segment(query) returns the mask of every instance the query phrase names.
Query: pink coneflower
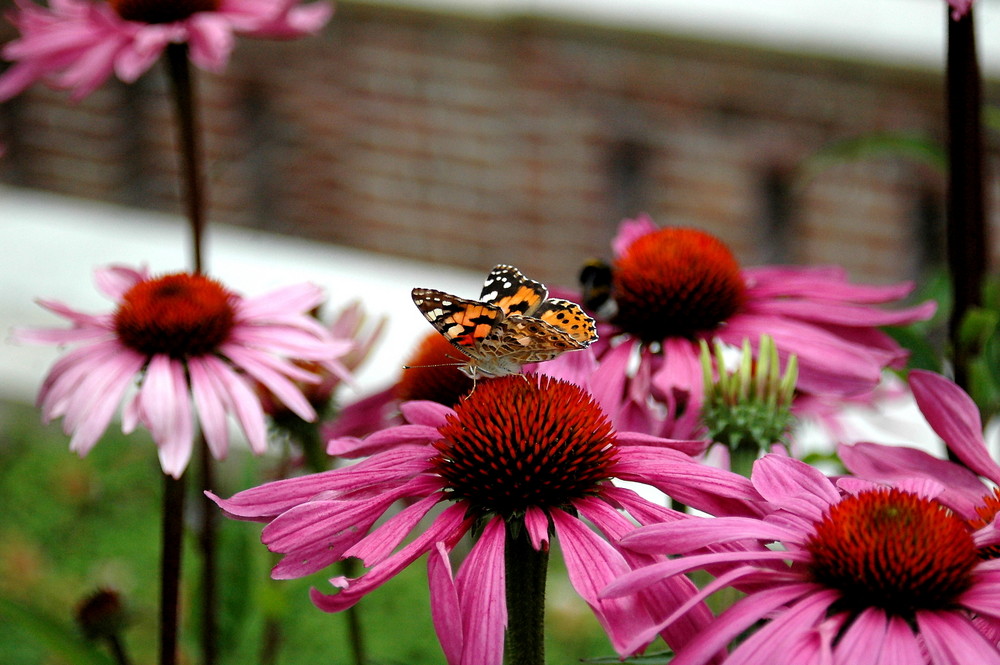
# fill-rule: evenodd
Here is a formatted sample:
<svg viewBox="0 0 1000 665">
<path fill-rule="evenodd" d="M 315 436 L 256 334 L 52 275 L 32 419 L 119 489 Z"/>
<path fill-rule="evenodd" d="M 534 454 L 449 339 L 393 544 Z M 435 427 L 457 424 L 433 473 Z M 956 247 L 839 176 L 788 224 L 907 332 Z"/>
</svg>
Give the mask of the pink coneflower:
<svg viewBox="0 0 1000 665">
<path fill-rule="evenodd" d="M 149 69 L 170 43 L 187 43 L 191 62 L 204 69 L 217 72 L 224 68 L 234 45 L 234 34 L 270 38 L 291 38 L 317 32 L 328 20 L 332 12 L 331 4 L 321 2 L 300 6 L 298 0 L 139 0 L 51 0 L 46 8 L 25 0 L 18 0 L 18 9 L 11 13 L 10 19 L 20 32 L 20 36 L 6 44 L 0 55 L 14 63 L 0 78 L 0 102 L 13 97 L 38 80 L 44 80 L 58 88 L 71 90 L 73 99 L 83 99 L 114 74 L 126 82 L 132 82 Z"/>
<path fill-rule="evenodd" d="M 897 301 L 913 289 L 910 283 L 882 287 L 850 284 L 841 268 L 765 267 L 742 269 L 728 248 L 718 238 L 691 228 L 659 228 L 646 216 L 624 221 L 613 244 L 615 257 L 609 283 L 612 308 L 608 324 L 600 326 L 600 340 L 592 346 L 600 365 L 588 383 L 603 406 L 619 421 L 631 422 L 636 428 L 645 418 L 654 433 L 659 425 L 649 405 L 650 396 L 666 408 L 666 424 L 696 416 L 703 392 L 698 340 L 718 340 L 738 349 L 747 339 L 755 349 L 762 334 L 773 338 L 783 360 L 797 355 L 799 366 L 798 389 L 801 393 L 835 397 L 864 394 L 878 386 L 883 369 L 903 367 L 908 353 L 875 326 L 902 325 L 929 318 L 936 309 L 933 302 L 890 312 L 872 305 Z"/>
<path fill-rule="evenodd" d="M 981 518 L 991 519 L 997 512 L 997 495 L 983 483 L 979 476 L 986 478 L 996 485 L 1000 485 L 1000 466 L 992 459 L 985 440 L 980 412 L 974 401 L 955 383 L 938 374 L 923 370 L 912 370 L 907 378 L 917 406 L 933 430 L 962 464 L 936 458 L 922 450 L 904 446 L 886 445 L 866 442 L 840 446 L 837 452 L 847 468 L 856 475 L 872 480 L 893 481 L 916 478 L 928 479 L 941 483 L 944 487 L 940 500 L 961 515 L 971 520 Z"/>
<path fill-rule="evenodd" d="M 688 599 L 693 589 L 681 578 L 637 599 L 602 600 L 596 596 L 602 587 L 639 560 L 623 554 L 611 544 L 634 527 L 622 510 L 641 523 L 685 518 L 613 483 L 614 479 L 637 481 L 655 486 L 690 505 L 743 515 L 752 509 L 745 503 L 756 498 L 748 480 L 698 464 L 687 454 L 701 451 L 706 442 L 671 441 L 640 434 L 614 432 L 606 416 L 580 387 L 548 377 L 512 376 L 479 382 L 473 393 L 452 408 L 426 401 L 401 404 L 406 423 L 365 438 L 371 456 L 358 464 L 319 474 L 274 482 L 241 492 L 228 500 L 212 497 L 232 517 L 267 522 L 261 539 L 270 550 L 285 555 L 271 573 L 277 579 L 302 577 L 345 558 L 359 558 L 369 570 L 354 580 L 336 576 L 330 581 L 340 591 L 332 596 L 313 590 L 313 603 L 330 612 L 347 609 L 428 552 L 432 613 L 448 664 L 500 665 L 507 617 L 504 556 L 514 540 L 528 538 L 534 551 L 547 550 L 552 529 L 559 539 L 572 584 L 591 607 L 618 650 L 651 620 L 651 606 L 658 613 Z M 667 634 L 673 644 L 683 644 L 707 617 L 701 606 Z M 447 553 L 470 531 L 479 537 L 454 578 Z M 396 501 L 406 501 L 407 507 L 375 527 Z M 436 507 L 440 507 L 429 526 L 419 524 Z"/>
<path fill-rule="evenodd" d="M 223 458 L 229 450 L 228 415 L 235 417 L 256 454 L 266 449 L 266 428 L 261 404 L 253 389 L 258 381 L 304 420 L 315 418 L 315 411 L 293 381 L 317 382 L 320 378 L 294 364 L 294 360 L 315 360 L 346 377 L 347 373 L 335 359 L 350 351 L 351 340 L 335 340 L 307 313 L 324 299 L 320 288 L 309 284 L 294 285 L 255 298 L 243 298 L 204 275 L 183 273 L 152 277 L 147 270 L 115 266 L 96 271 L 97 287 L 117 304 L 115 312 L 91 316 L 54 301 L 39 301 L 42 306 L 73 323 L 70 329 L 18 330 L 15 338 L 21 341 L 48 344 L 83 344 L 57 361 L 44 381 L 38 399 L 45 422 L 62 416 L 64 430 L 72 436 L 70 448 L 83 456 L 94 446 L 125 398 L 123 428 L 127 433 L 140 424 L 149 429 L 158 447 L 163 472 L 179 478 L 190 459 L 197 419 L 214 457 Z M 138 390 L 128 399 L 127 392 L 138 380 Z"/>
<path fill-rule="evenodd" d="M 992 524 L 974 532 L 964 520 L 934 500 L 940 487 L 926 481 L 889 488 L 869 484 L 845 495 L 814 468 L 791 458 L 767 455 L 755 464 L 752 482 L 774 511 L 763 519 L 723 517 L 696 519 L 643 527 L 622 539 L 622 546 L 646 553 L 687 555 L 626 574 L 605 592 L 610 597 L 619 597 L 693 570 L 710 570 L 719 576 L 688 603 L 729 585 L 748 593 L 679 651 L 671 665 L 692 665 L 707 662 L 759 622 L 765 622 L 734 649 L 725 662 L 758 665 L 813 663 L 965 665 L 969 663 L 1000 663 L 1000 649 L 983 635 L 1000 627 L 1000 569 L 978 556 L 978 547 L 1000 540 Z M 659 628 L 668 626 L 685 614 L 683 607 L 634 642 L 636 649 Z"/>
</svg>

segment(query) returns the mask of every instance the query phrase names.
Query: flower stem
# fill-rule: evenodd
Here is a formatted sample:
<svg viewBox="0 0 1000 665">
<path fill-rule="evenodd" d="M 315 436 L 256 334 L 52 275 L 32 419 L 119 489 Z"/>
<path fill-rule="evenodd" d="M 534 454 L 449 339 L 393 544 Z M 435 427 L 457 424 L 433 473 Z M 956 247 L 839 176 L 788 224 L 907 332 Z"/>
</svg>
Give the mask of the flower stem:
<svg viewBox="0 0 1000 665">
<path fill-rule="evenodd" d="M 204 272 L 203 250 L 205 221 L 204 196 L 201 173 L 201 156 L 196 113 L 195 90 L 186 43 L 169 43 L 166 49 L 166 60 L 172 87 L 178 131 L 178 144 L 184 205 L 191 231 L 192 270 L 196 273 Z M 217 517 L 215 508 L 208 499 L 203 497 L 201 502 L 199 543 L 202 561 L 202 598 L 201 631 L 202 665 L 214 665 L 217 658 L 217 595 L 216 582 L 217 558 L 216 547 Z M 202 434 L 198 441 L 201 489 L 212 489 L 214 485 L 211 455 Z"/>
<path fill-rule="evenodd" d="M 544 608 L 548 550 L 539 551 L 534 549 L 524 528 L 512 529 L 508 523 L 505 553 L 506 595 L 508 615 L 508 623 L 505 641 L 505 665 L 544 665 Z"/>
<path fill-rule="evenodd" d="M 117 665 L 131 665 L 131 662 L 124 647 L 123 643 L 119 636 L 117 634 L 106 637 L 109 649 L 111 650 Z"/>
<path fill-rule="evenodd" d="M 959 341 L 959 331 L 966 313 L 972 308 L 981 304 L 983 279 L 986 271 L 986 251 L 989 246 L 985 222 L 981 112 L 981 80 L 977 58 L 972 8 L 957 22 L 950 17 L 951 7 L 946 3 L 943 8 L 948 12 L 947 93 L 947 112 L 949 167 L 947 219 L 947 257 L 952 287 L 953 306 L 949 321 L 949 336 L 952 346 L 955 380 L 959 386 L 968 389 L 968 354 Z"/>
<path fill-rule="evenodd" d="M 217 564 L 216 536 L 218 529 L 218 517 L 216 505 L 202 492 L 200 499 L 200 535 L 199 542 L 202 558 L 202 615 L 201 619 L 202 665 L 214 665 L 217 660 Z M 202 488 L 211 488 L 215 486 L 213 462 L 208 446 L 202 433 L 199 443 L 200 480 Z"/>
<path fill-rule="evenodd" d="M 190 68 L 187 43 L 169 43 L 166 49 L 166 57 L 175 105 L 183 187 L 183 198 L 187 217 L 191 227 L 193 271 L 200 274 L 203 270 L 204 199 L 200 169 L 200 150 L 195 109 L 195 90 Z"/>
<path fill-rule="evenodd" d="M 185 477 L 174 478 L 164 473 L 161 570 L 160 619 L 160 665 L 175 665 L 177 661 L 177 643 L 179 612 L 178 602 L 182 561 L 183 521 L 185 485 Z"/>
</svg>

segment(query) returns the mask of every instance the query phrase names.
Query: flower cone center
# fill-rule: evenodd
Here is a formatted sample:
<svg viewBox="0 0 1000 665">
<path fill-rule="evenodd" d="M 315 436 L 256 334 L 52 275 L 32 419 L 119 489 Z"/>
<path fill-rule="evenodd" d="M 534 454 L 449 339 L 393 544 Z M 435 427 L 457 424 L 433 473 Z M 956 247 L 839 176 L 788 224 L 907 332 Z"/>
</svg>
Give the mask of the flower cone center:
<svg viewBox="0 0 1000 665">
<path fill-rule="evenodd" d="M 473 387 L 473 380 L 461 372 L 457 363 L 464 363 L 462 356 L 444 337 L 435 331 L 426 336 L 405 364 L 406 368 L 394 390 L 396 396 L 400 401 L 417 400 L 430 400 L 450 407 L 459 402 Z"/>
<path fill-rule="evenodd" d="M 174 274 L 138 283 L 126 292 L 114 317 L 114 324 L 117 335 L 124 345 L 145 355 L 165 354 L 175 358 L 202 355 L 212 352 L 228 338 L 234 324 L 233 296 L 219 283 L 202 275 Z"/>
<path fill-rule="evenodd" d="M 196 13 L 218 10 L 221 0 L 109 0 L 112 7 L 120 17 L 126 20 L 152 24 L 160 24 L 171 23 L 184 20 Z"/>
<path fill-rule="evenodd" d="M 495 514 L 508 518 L 522 515 L 527 508 L 567 507 L 573 500 L 597 493 L 600 482 L 610 479 L 615 459 L 614 434 L 609 420 L 587 394 L 575 385 L 545 377 L 514 375 L 480 382 L 472 393 L 455 407 L 455 412 L 439 430 L 442 437 L 435 445 L 437 452 L 432 462 L 456 500 L 468 500 L 480 515 Z"/>
<path fill-rule="evenodd" d="M 844 608 L 858 611 L 868 607 L 878 607 L 893 615 L 911 618 L 916 611 L 948 608 L 972 583 L 972 571 L 978 561 L 976 549 L 968 527 L 961 519 L 936 502 L 898 489 L 871 491 L 848 497 L 836 504 L 819 524 L 806 547 L 812 556 L 809 568 L 812 580 L 841 592 Z"/>
<path fill-rule="evenodd" d="M 745 301 L 745 286 L 738 263 L 726 245 L 712 235 L 694 229 L 678 228 L 664 228 L 637 238 L 619 258 L 614 266 L 613 289 L 618 309 L 613 322 L 648 343 L 670 337 L 693 337 L 698 333 L 713 330 L 739 310 Z"/>
</svg>

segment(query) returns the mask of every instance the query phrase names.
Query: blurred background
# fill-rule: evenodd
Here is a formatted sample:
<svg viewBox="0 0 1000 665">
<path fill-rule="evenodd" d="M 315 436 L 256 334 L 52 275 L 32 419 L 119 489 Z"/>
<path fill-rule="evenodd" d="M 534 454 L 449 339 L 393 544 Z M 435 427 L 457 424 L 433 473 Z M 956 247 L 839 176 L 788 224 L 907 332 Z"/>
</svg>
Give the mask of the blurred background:
<svg viewBox="0 0 1000 665">
<path fill-rule="evenodd" d="M 670 0 L 392 0 L 343 0 L 322 35 L 286 43 L 242 39 L 224 76 L 199 73 L 212 221 L 486 272 L 496 262 L 511 262 L 541 280 L 570 285 L 583 258 L 609 255 L 608 242 L 621 218 L 645 211 L 661 224 L 698 226 L 724 238 L 743 262 L 839 263 L 856 279 L 880 282 L 917 277 L 940 259 L 944 180 L 934 161 L 944 138 L 942 87 L 946 6 L 943 0 L 783 0 L 694 2 Z M 162 69 L 156 68 L 132 86 L 111 82 L 77 106 L 40 85 L 0 106 L 0 131 L 8 151 L 0 163 L 0 183 L 156 210 L 179 212 L 173 130 Z M 1000 102 L 1000 1 L 979 0 L 976 12 L 987 105 Z M 1000 134 L 988 133 L 990 173 L 996 173 Z M 988 194 L 996 200 L 999 181 L 991 179 Z M 993 238 L 1000 225 L 994 205 Z M 15 33 L 5 24 L 0 40 Z"/>
</svg>

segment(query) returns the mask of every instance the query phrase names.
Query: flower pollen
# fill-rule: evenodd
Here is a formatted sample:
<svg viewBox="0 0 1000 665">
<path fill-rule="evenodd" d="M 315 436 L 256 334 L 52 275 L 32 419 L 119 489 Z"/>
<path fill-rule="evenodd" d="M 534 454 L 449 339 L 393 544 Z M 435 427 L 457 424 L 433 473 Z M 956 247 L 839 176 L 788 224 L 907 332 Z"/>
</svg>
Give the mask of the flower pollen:
<svg viewBox="0 0 1000 665">
<path fill-rule="evenodd" d="M 218 11 L 220 4 L 220 0 L 109 0 L 111 6 L 123 20 L 152 24 L 164 24 L 182 21 L 199 12 L 205 12 Z"/>
<path fill-rule="evenodd" d="M 211 353 L 226 341 L 234 325 L 233 295 L 218 282 L 202 275 L 179 273 L 139 282 L 126 292 L 114 316 L 115 331 L 124 345 L 142 354 L 150 355 L 164 354 L 177 359 Z"/>
<path fill-rule="evenodd" d="M 613 322 L 648 343 L 671 337 L 693 338 L 697 333 L 713 330 L 739 310 L 746 300 L 745 286 L 738 263 L 727 246 L 709 233 L 687 228 L 664 228 L 639 237 L 629 245 L 614 265 L 613 290 L 618 308 Z"/>
<path fill-rule="evenodd" d="M 394 388 L 395 395 L 400 401 L 419 400 L 429 400 L 451 407 L 472 390 L 473 380 L 460 371 L 459 366 L 464 360 L 454 346 L 441 335 L 435 331 L 426 336 L 410 357 L 401 378 Z"/>
<path fill-rule="evenodd" d="M 467 500 L 481 515 L 496 514 L 508 519 L 521 515 L 530 507 L 548 508 L 568 506 L 573 500 L 596 494 L 600 482 L 610 479 L 616 456 L 615 437 L 609 420 L 587 393 L 575 385 L 548 377 L 514 375 L 480 382 L 472 393 L 454 407 L 455 412 L 439 430 L 442 438 L 434 445 L 437 453 L 431 462 L 456 500 Z"/>
<path fill-rule="evenodd" d="M 808 571 L 813 581 L 842 592 L 841 609 L 856 611 L 875 606 L 895 616 L 911 619 L 916 611 L 952 608 L 957 597 L 972 586 L 972 571 L 979 561 L 970 531 L 963 520 L 933 500 L 894 488 L 874 490 L 847 497 L 831 508 L 805 547 L 812 556 Z"/>
</svg>

